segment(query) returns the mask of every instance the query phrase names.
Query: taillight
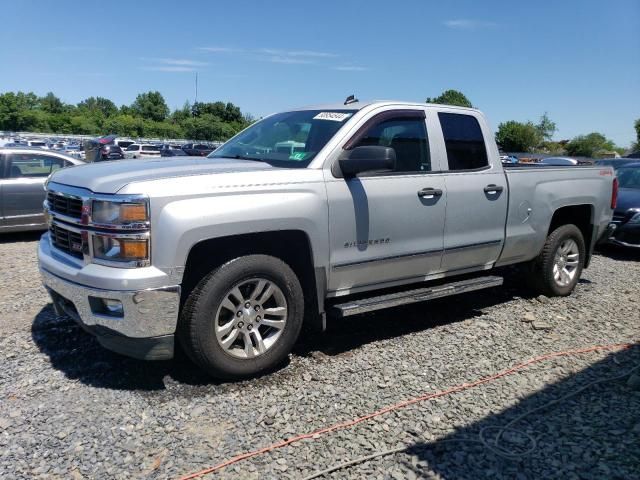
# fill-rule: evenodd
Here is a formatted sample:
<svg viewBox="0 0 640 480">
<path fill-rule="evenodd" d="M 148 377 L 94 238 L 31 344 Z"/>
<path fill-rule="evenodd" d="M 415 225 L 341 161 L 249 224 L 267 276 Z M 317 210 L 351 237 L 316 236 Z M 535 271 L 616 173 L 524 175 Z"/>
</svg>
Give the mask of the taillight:
<svg viewBox="0 0 640 480">
<path fill-rule="evenodd" d="M 617 177 L 614 177 L 613 182 L 612 188 L 611 203 L 611 209 L 615 209 L 617 205 L 618 192 L 619 186 L 619 182 Z"/>
</svg>

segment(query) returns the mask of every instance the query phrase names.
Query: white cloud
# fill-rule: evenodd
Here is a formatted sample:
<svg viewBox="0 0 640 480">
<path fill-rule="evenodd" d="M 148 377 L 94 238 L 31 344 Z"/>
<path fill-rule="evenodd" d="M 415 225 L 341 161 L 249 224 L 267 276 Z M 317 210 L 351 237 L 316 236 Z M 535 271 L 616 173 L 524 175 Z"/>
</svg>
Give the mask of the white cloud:
<svg viewBox="0 0 640 480">
<path fill-rule="evenodd" d="M 340 66 L 336 66 L 332 67 L 332 69 L 340 71 L 351 72 L 358 72 L 370 70 L 366 67 L 354 65 L 342 65 Z"/>
<path fill-rule="evenodd" d="M 242 51 L 242 50 L 230 47 L 212 46 L 210 47 L 199 47 L 198 49 L 201 51 L 213 53 L 231 53 L 238 52 Z"/>
<path fill-rule="evenodd" d="M 141 67 L 142 70 L 152 71 L 165 72 L 195 72 L 197 69 L 193 67 L 183 66 L 172 66 L 166 65 L 168 66 L 149 66 Z"/>
<path fill-rule="evenodd" d="M 257 51 L 257 53 L 262 53 L 275 56 L 284 57 L 296 57 L 319 58 L 334 58 L 340 56 L 334 53 L 324 52 L 308 50 L 296 50 L 292 51 L 266 48 L 262 48 Z"/>
<path fill-rule="evenodd" d="M 446 27 L 454 29 L 464 29 L 469 30 L 483 28 L 491 28 L 497 26 L 497 24 L 493 22 L 483 21 L 479 20 L 465 19 L 454 19 L 443 22 Z"/>
<path fill-rule="evenodd" d="M 154 60 L 165 65 L 178 66 L 193 67 L 206 66 L 210 64 L 204 62 L 187 59 L 163 58 L 154 59 Z"/>
<path fill-rule="evenodd" d="M 284 56 L 271 56 L 262 59 L 273 63 L 290 64 L 312 64 L 316 62 L 308 59 L 299 58 Z"/>
<path fill-rule="evenodd" d="M 140 66 L 141 70 L 163 72 L 195 72 L 200 68 L 208 66 L 209 64 L 205 62 L 188 59 L 178 58 L 152 58 L 142 57 L 139 59 L 147 64 Z"/>
</svg>

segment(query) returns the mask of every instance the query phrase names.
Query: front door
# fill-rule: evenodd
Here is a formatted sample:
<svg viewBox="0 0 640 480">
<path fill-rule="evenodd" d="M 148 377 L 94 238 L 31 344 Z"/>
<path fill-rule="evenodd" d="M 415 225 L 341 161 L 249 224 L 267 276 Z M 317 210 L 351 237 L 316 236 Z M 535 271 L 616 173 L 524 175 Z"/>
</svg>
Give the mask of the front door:
<svg viewBox="0 0 640 480">
<path fill-rule="evenodd" d="M 446 199 L 444 176 L 433 173 L 426 130 L 424 110 L 398 112 L 397 116 L 386 115 L 378 122 L 369 122 L 365 132 L 356 134 L 360 140 L 352 146 L 377 145 L 394 148 L 396 155 L 396 167 L 394 172 L 363 174 L 351 179 L 336 178 L 326 170 L 329 209 L 330 260 L 329 289 L 334 295 L 347 294 L 356 289 L 386 283 L 423 280 L 426 275 L 440 271 Z"/>
</svg>

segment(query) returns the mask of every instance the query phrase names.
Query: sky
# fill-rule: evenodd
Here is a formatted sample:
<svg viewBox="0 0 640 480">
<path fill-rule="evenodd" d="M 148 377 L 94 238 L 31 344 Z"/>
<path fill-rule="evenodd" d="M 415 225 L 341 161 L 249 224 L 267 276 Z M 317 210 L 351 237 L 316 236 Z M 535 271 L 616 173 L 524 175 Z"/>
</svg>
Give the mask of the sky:
<svg viewBox="0 0 640 480">
<path fill-rule="evenodd" d="M 0 92 L 15 91 L 53 92 L 67 102 L 76 103 L 90 96 L 108 97 L 118 104 L 130 104 L 139 92 L 159 90 L 173 109 L 195 99 L 195 76 L 198 72 L 198 101 L 230 101 L 256 117 L 304 105 L 341 101 L 353 93 L 359 98 L 422 101 L 450 88 L 462 91 L 474 105 L 486 113 L 494 129 L 504 120 L 537 121 L 545 111 L 558 127 L 554 139 L 565 139 L 598 130 L 625 148 L 635 139 L 634 120 L 640 117 L 640 0 L 526 1 L 425 0 L 219 1 L 119 1 L 20 0 L 0 2 Z"/>
</svg>

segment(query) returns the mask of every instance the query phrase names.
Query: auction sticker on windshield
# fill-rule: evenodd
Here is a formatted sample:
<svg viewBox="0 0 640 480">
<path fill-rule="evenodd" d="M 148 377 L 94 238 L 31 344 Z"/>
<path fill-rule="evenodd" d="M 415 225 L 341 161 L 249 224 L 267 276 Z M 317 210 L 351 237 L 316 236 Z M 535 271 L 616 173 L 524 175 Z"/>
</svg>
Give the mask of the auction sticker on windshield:
<svg viewBox="0 0 640 480">
<path fill-rule="evenodd" d="M 330 112 L 322 112 L 313 117 L 314 120 L 329 120 L 334 121 L 341 122 L 350 117 L 353 113 Z"/>
</svg>

